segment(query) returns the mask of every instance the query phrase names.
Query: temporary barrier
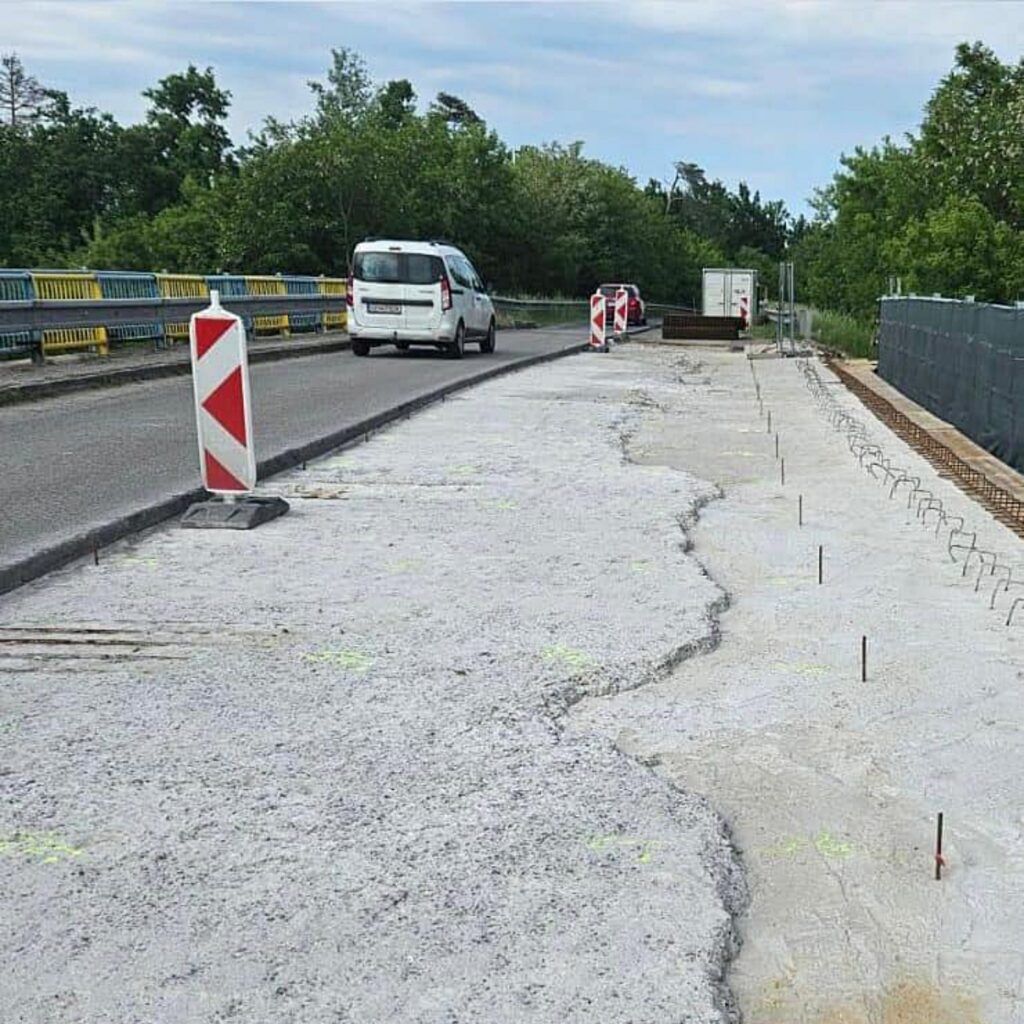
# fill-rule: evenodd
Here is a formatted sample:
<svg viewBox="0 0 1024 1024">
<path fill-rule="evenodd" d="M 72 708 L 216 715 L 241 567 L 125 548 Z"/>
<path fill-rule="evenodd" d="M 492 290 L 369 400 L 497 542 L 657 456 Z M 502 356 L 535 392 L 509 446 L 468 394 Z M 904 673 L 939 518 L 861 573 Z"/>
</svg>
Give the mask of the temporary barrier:
<svg viewBox="0 0 1024 1024">
<path fill-rule="evenodd" d="M 261 276 L 246 276 L 244 280 L 249 296 L 283 296 L 287 294 L 285 285 L 281 277 Z M 286 313 L 277 315 L 261 315 L 253 317 L 253 328 L 257 332 L 287 334 L 289 329 L 289 319 Z"/>
<path fill-rule="evenodd" d="M 627 333 L 628 319 L 628 291 L 622 287 L 616 290 L 615 296 L 613 330 L 614 335 L 621 337 Z"/>
<path fill-rule="evenodd" d="M 966 301 L 917 297 L 884 297 L 880 303 L 878 374 L 927 410 L 958 428 L 963 433 L 1015 469 L 1024 472 L 1024 309 Z"/>
<path fill-rule="evenodd" d="M 348 293 L 348 282 L 343 279 L 321 277 L 317 279 L 319 294 L 324 295 L 345 297 Z M 326 330 L 347 330 L 347 312 L 341 311 L 339 312 L 328 312 L 323 314 L 323 325 Z"/>
<path fill-rule="evenodd" d="M 103 297 L 95 274 L 57 271 L 40 272 L 32 271 L 31 276 L 36 298 L 40 300 L 58 301 L 81 300 L 98 300 Z M 81 349 L 94 349 L 101 355 L 108 355 L 108 335 L 105 327 L 47 329 L 42 331 L 42 353 L 46 355 Z"/>
<path fill-rule="evenodd" d="M 155 278 L 159 294 L 163 298 L 199 299 L 208 297 L 209 289 L 205 279 L 198 275 L 170 274 L 156 274 Z M 165 335 L 169 341 L 186 340 L 189 336 L 189 321 L 165 323 Z"/>
<path fill-rule="evenodd" d="M 310 295 L 314 296 L 320 294 L 316 278 L 285 275 L 281 277 L 287 295 Z M 291 331 L 319 331 L 323 325 L 323 318 L 320 313 L 312 312 L 310 313 L 292 313 L 288 315 L 289 327 Z"/>
<path fill-rule="evenodd" d="M 251 493 L 257 482 L 247 359 L 246 335 L 242 318 L 230 313 L 221 306 L 217 289 L 211 289 L 211 306 L 192 316 L 190 324 L 190 347 L 202 478 L 204 487 L 211 492 L 232 495 Z"/>
<path fill-rule="evenodd" d="M 160 295 L 154 274 L 111 271 L 97 271 L 96 275 L 103 298 L 112 299 L 158 299 Z M 111 325 L 107 328 L 110 339 L 116 341 L 163 340 L 163 327 L 161 323 L 154 321 L 140 323 Z"/>
<path fill-rule="evenodd" d="M 31 302 L 35 297 L 30 274 L 26 271 L 10 270 L 0 270 L 0 302 Z M 0 333 L 0 358 L 21 357 L 28 355 L 36 356 L 40 354 L 40 335 L 36 331 L 21 331 Z"/>
<path fill-rule="evenodd" d="M 606 314 L 605 297 L 602 293 L 598 292 L 591 296 L 591 307 L 590 322 L 591 326 L 590 337 L 590 349 L 607 350 L 606 329 Z"/>
</svg>

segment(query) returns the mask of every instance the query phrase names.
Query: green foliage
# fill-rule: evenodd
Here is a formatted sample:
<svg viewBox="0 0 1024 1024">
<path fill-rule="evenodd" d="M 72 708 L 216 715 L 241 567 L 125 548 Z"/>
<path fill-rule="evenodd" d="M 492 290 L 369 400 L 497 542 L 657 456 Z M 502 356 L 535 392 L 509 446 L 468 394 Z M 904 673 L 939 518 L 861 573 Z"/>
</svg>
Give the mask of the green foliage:
<svg viewBox="0 0 1024 1024">
<path fill-rule="evenodd" d="M 1009 303 L 1024 294 L 1024 72 L 1024 62 L 1004 66 L 984 44 L 958 45 L 953 70 L 940 82 L 926 106 L 920 132 L 899 144 L 888 138 L 878 147 L 844 156 L 832 183 L 816 195 L 816 222 L 800 230 L 792 248 L 807 298 L 815 305 L 847 312 L 864 321 L 874 315 L 877 297 L 887 291 L 890 277 L 900 277 L 904 290 L 958 297 L 972 293 L 980 300 Z"/>
<path fill-rule="evenodd" d="M 814 313 L 812 332 L 814 339 L 827 348 L 840 351 L 848 356 L 863 358 L 874 358 L 876 354 L 874 343 L 875 329 L 872 322 L 859 319 L 845 314 L 832 311 Z"/>
<path fill-rule="evenodd" d="M 443 91 L 420 113 L 413 84 L 401 78 L 375 87 L 359 55 L 335 49 L 324 81 L 310 83 L 314 103 L 308 115 L 288 124 L 270 119 L 246 148 L 233 150 L 224 128 L 231 96 L 217 86 L 212 70 L 190 66 L 143 93 L 151 104 L 143 123 L 124 127 L 93 110 L 76 110 L 58 93 L 28 129 L 0 129 L 0 174 L 14 186 L 0 194 L 0 213 L 12 230 L 0 234 L 0 263 L 81 265 L 102 268 L 347 274 L 354 245 L 367 236 L 451 239 L 465 249 L 497 292 L 507 294 L 587 295 L 602 281 L 635 281 L 649 300 L 698 304 L 702 267 L 740 259 L 773 280 L 774 260 L 785 248 L 789 220 L 781 203 L 766 203 L 743 184 L 734 194 L 693 164 L 683 164 L 671 189 L 641 188 L 626 171 L 586 157 L 581 142 L 525 147 L 513 154 L 464 99 Z"/>
</svg>

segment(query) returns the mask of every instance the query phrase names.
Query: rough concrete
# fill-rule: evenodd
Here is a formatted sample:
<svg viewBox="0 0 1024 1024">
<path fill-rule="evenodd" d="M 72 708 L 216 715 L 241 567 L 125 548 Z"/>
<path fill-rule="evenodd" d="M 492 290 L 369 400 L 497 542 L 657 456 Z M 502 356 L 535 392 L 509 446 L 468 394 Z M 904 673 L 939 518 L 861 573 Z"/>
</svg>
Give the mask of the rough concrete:
<svg viewBox="0 0 1024 1024">
<path fill-rule="evenodd" d="M 685 550 L 696 510 L 717 491 L 682 471 L 629 464 L 621 448 L 646 417 L 656 415 L 647 384 L 672 368 L 626 347 L 609 356 L 585 354 L 483 385 L 264 489 L 291 502 L 290 514 L 251 533 L 163 529 L 0 599 L 0 860 L 3 870 L 0 997 L 5 1022 L 452 1022 L 724 1022 L 736 1020 L 722 978 L 746 892 L 728 836 L 712 809 L 596 736 L 564 732 L 565 713 L 580 697 L 650 687 L 677 663 L 715 649 L 724 594 Z"/>
<path fill-rule="evenodd" d="M 725 815 L 748 872 L 752 904 L 740 927 L 744 945 L 728 978 L 746 1019 L 753 1024 L 1018 1024 L 1024 1020 L 1024 820 L 1020 802 L 1024 723 L 1024 615 L 1006 628 L 1007 597 L 989 609 L 992 578 L 967 572 L 947 554 L 947 530 L 939 532 L 870 476 L 812 402 L 794 361 L 759 361 L 756 372 L 787 469 L 784 487 L 766 417 L 760 417 L 750 367 L 743 358 L 710 352 L 677 357 L 678 387 L 648 386 L 662 412 L 649 415 L 629 446 L 630 457 L 647 466 L 682 467 L 723 486 L 724 499 L 708 506 L 694 530 L 694 553 L 732 597 L 717 650 L 682 664 L 666 681 L 608 699 L 582 702 L 571 715 L 574 736 L 600 731 L 674 783 L 703 794 Z M 882 447 L 979 532 L 978 545 L 1021 569 L 1022 542 L 878 423 L 833 379 L 837 400 L 861 417 Z M 941 883 L 934 880 L 935 815 L 944 811 L 946 867 Z M 868 679 L 861 682 L 860 642 L 868 636 Z M 817 584 L 817 545 L 824 545 L 824 585 Z M 804 527 L 797 526 L 799 494 L 803 495 Z"/>
</svg>

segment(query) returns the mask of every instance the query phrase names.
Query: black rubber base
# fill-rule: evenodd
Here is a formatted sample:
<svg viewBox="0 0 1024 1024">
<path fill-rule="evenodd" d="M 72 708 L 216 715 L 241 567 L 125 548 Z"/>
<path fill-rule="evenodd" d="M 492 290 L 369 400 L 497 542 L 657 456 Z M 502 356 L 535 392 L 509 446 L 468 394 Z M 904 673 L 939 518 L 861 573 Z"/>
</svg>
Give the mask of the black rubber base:
<svg viewBox="0 0 1024 1024">
<path fill-rule="evenodd" d="M 233 502 L 222 500 L 209 500 L 191 505 L 182 518 L 180 525 L 185 528 L 249 530 L 285 514 L 289 509 L 288 503 L 280 498 L 245 497 Z"/>
</svg>

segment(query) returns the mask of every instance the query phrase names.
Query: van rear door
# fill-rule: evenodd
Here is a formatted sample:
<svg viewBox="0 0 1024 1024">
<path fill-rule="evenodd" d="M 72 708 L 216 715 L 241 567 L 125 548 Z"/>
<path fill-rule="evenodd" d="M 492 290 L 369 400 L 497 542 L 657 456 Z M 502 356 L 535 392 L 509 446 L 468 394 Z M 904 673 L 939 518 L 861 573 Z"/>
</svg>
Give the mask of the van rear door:
<svg viewBox="0 0 1024 1024">
<path fill-rule="evenodd" d="M 407 328 L 414 330 L 430 330 L 439 326 L 441 317 L 441 289 L 440 282 L 445 273 L 442 259 L 436 255 L 410 253 L 405 255 L 404 290 L 404 303 L 405 321 Z"/>
<path fill-rule="evenodd" d="M 428 254 L 405 253 L 397 249 L 379 250 L 365 250 L 356 253 L 353 265 L 353 305 L 358 323 L 365 327 L 392 330 L 427 330 L 438 326 L 441 318 L 441 279 L 445 271 L 440 257 Z"/>
<path fill-rule="evenodd" d="M 403 254 L 399 251 L 362 251 L 355 254 L 353 265 L 353 310 L 357 323 L 364 327 L 397 330 L 405 327 L 405 311 L 404 307 L 405 289 L 403 282 Z"/>
</svg>

